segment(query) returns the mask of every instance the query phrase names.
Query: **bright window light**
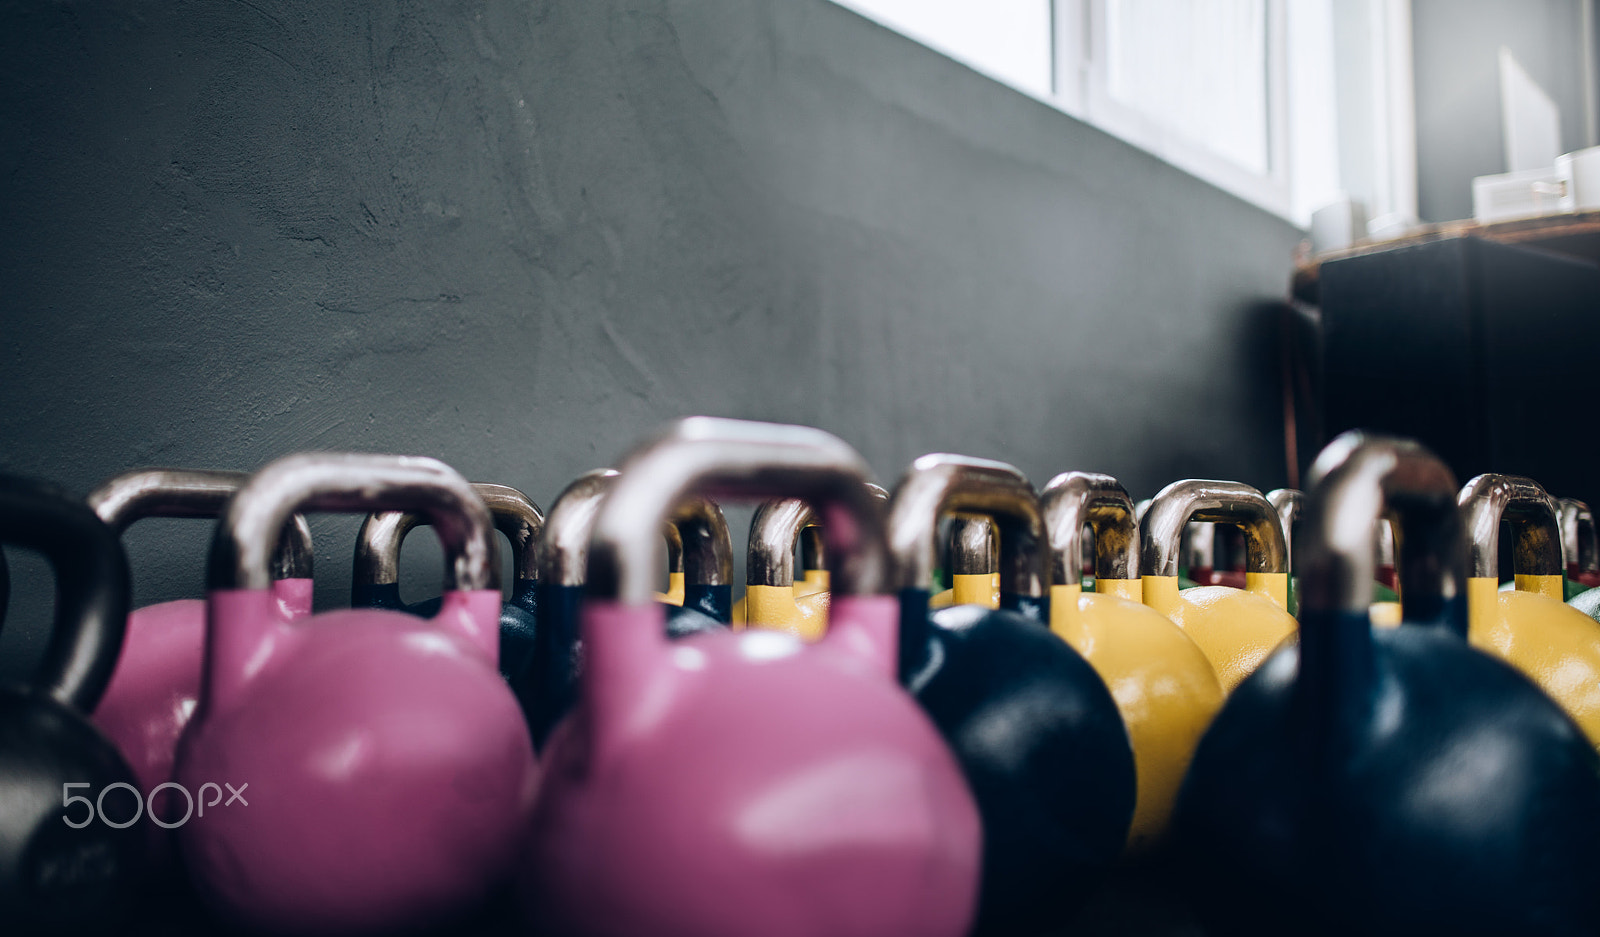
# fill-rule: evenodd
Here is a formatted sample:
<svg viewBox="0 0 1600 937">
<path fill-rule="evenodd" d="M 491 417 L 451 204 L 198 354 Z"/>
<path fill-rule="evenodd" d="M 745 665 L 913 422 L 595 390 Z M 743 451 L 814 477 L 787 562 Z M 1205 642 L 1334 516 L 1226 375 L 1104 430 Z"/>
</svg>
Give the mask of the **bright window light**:
<svg viewBox="0 0 1600 937">
<path fill-rule="evenodd" d="M 858 12 L 1117 136 L 1249 201 L 1304 226 L 1315 209 L 1347 197 L 1363 205 L 1371 215 L 1409 224 L 1415 217 L 1415 146 L 1411 97 L 1410 0 L 834 0 Z"/>
<path fill-rule="evenodd" d="M 1052 92 L 1051 0 L 860 0 L 838 0 L 842 4 L 1005 83 L 1036 96 L 1048 97 Z"/>
<path fill-rule="evenodd" d="M 1265 0 L 1106 0 L 1107 91 L 1113 99 L 1163 123 L 1169 130 L 1251 171 L 1263 174 L 1269 172 L 1266 9 Z"/>
</svg>

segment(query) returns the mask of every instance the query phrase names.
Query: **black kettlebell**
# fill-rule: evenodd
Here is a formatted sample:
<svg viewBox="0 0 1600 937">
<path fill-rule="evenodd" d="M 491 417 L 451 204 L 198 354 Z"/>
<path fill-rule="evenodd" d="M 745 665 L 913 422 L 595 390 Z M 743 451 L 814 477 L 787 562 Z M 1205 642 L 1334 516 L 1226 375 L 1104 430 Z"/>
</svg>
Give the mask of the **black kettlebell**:
<svg viewBox="0 0 1600 937">
<path fill-rule="evenodd" d="M 528 668 L 512 682 L 527 715 L 535 746 L 542 746 L 550 731 L 576 700 L 578 677 L 582 669 L 580 615 L 585 590 L 588 546 L 595 516 L 617 473 L 614 469 L 594 469 L 576 479 L 563 490 L 552 505 L 538 542 L 540 625 Z M 722 511 L 709 499 L 699 496 L 680 505 L 670 524 L 680 546 L 685 578 L 683 605 L 665 603 L 668 635 L 675 638 L 704 631 L 728 629 L 731 615 L 731 539 Z"/>
<path fill-rule="evenodd" d="M 142 830 L 134 823 L 114 827 L 136 813 L 131 801 L 139 796 L 131 769 L 117 749 L 88 721 L 115 668 L 131 600 L 128 564 L 116 535 L 84 503 L 49 486 L 13 476 L 0 476 L 0 542 L 40 552 L 53 567 L 56 587 L 54 625 L 42 663 L 28 684 L 0 686 L 0 926 L 9 934 L 77 934 L 118 930 L 136 899 L 145 852 Z M 103 804 L 112 821 L 92 811 L 85 822 L 83 799 L 92 807 L 111 789 Z"/>
<path fill-rule="evenodd" d="M 1434 455 L 1412 442 L 1346 433 L 1328 446 L 1314 464 L 1296 545 L 1301 577 L 1300 637 L 1279 649 L 1235 690 L 1200 745 L 1178 799 L 1175 821 L 1191 896 L 1212 934 L 1567 935 L 1600 933 L 1600 760 L 1576 724 L 1518 670 L 1467 645 L 1467 545 L 1454 476 Z M 1370 621 L 1376 528 L 1381 517 L 1392 519 L 1398 547 L 1404 626 L 1374 629 Z"/>
<path fill-rule="evenodd" d="M 518 489 L 498 484 L 474 483 L 473 488 L 488 506 L 496 526 L 510 541 L 515 578 L 509 598 L 503 603 L 499 626 L 499 669 L 508 679 L 525 671 L 531 662 L 538 620 L 537 561 L 536 544 L 545 519 L 539 507 Z M 380 512 L 367 515 L 358 531 L 353 566 L 352 607 L 399 610 L 430 619 L 440 610 L 440 596 L 409 604 L 401 602 L 397 568 L 404 539 L 415 528 L 426 524 L 419 515 L 403 512 Z"/>
<path fill-rule="evenodd" d="M 984 826 L 983 872 L 975 934 L 1019 936 L 1053 932 L 1063 926 L 1123 850 L 1135 804 L 1135 768 L 1129 739 L 1113 697 L 1093 667 L 1049 630 L 1046 586 L 1050 572 L 1041 507 L 1029 481 L 1006 463 L 937 453 L 917 459 L 898 483 L 891 500 L 888 533 L 900 603 L 900 677 L 949 742 L 973 791 Z M 940 517 L 955 512 L 988 515 L 1000 532 L 1001 609 L 966 604 L 928 613 Z"/>
</svg>

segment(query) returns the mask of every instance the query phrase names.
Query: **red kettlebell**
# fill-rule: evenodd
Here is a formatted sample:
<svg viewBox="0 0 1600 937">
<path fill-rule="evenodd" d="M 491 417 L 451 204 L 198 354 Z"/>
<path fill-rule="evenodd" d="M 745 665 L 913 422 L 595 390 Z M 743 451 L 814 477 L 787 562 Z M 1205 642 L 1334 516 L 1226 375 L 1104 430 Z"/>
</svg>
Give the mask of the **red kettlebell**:
<svg viewBox="0 0 1600 937">
<path fill-rule="evenodd" d="M 205 600 L 181 599 L 141 607 L 130 614 L 116 668 L 92 718 L 131 763 L 143 795 L 149 798 L 156 787 L 172 780 L 176 745 L 199 700 L 205 635 Z M 87 504 L 119 536 L 136 521 L 146 518 L 216 518 L 248 476 L 242 472 L 153 468 L 127 472 L 110 479 L 89 494 Z M 311 607 L 313 554 L 307 522 L 297 514 L 283 530 L 274 559 L 272 591 L 284 618 L 293 619 L 309 613 Z M 152 802 L 153 815 L 142 820 L 151 843 L 153 861 L 164 865 L 170 857 L 172 834 L 154 821 L 172 822 L 181 803 L 175 792 L 165 790 Z"/>
<path fill-rule="evenodd" d="M 980 833 L 976 811 L 959 769 L 928 720 L 894 683 L 896 602 L 885 588 L 884 514 L 864 483 L 866 467 L 854 450 L 821 430 L 700 417 L 677 422 L 629 456 L 594 522 L 582 619 L 586 662 L 577 705 L 552 735 L 522 878 L 524 906 L 543 932 L 594 937 L 958 937 L 971 922 L 976 892 Z M 662 558 L 658 526 L 684 497 L 701 490 L 722 498 L 802 497 L 822 518 L 833 593 L 829 633 L 814 646 L 779 631 L 710 631 L 670 643 L 664 636 L 664 614 L 653 598 Z"/>
<path fill-rule="evenodd" d="M 532 747 L 516 699 L 497 671 L 499 593 L 492 519 L 483 501 L 460 475 L 432 458 L 319 453 L 282 457 L 255 474 L 230 502 L 213 541 L 209 564 L 206 676 L 199 709 L 180 742 L 176 776 L 188 792 L 213 784 L 245 792 L 246 804 L 197 802 L 208 808 L 180 828 L 180 839 L 195 885 L 224 916 L 255 931 L 345 933 L 430 927 L 472 909 L 509 875 L 538 783 Z M 431 621 L 394 610 L 352 608 L 286 621 L 271 592 L 270 551 L 276 534 L 297 510 L 417 512 L 431 524 L 446 554 L 442 608 Z"/>
</svg>

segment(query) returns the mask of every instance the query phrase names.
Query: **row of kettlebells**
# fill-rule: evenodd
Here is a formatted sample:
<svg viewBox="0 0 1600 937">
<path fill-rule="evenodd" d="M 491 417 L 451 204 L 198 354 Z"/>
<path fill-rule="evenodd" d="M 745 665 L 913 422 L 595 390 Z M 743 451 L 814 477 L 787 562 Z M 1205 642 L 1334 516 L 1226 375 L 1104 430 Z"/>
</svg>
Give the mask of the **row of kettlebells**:
<svg viewBox="0 0 1600 937">
<path fill-rule="evenodd" d="M 0 542 L 39 550 L 55 565 L 56 627 L 38 675 L 0 696 L 0 914 L 28 929 L 70 932 L 116 921 L 145 873 L 181 860 L 197 889 L 222 916 L 260 931 L 345 933 L 405 929 L 454 920 L 514 878 L 523 913 L 542 932 L 579 935 L 934 935 L 1043 933 L 1062 927 L 1119 857 L 1147 853 L 1170 829 L 1197 907 L 1218 927 L 1245 932 L 1594 933 L 1592 840 L 1600 831 L 1600 760 L 1585 733 L 1600 710 L 1600 626 L 1578 612 L 1557 616 L 1537 600 L 1562 578 L 1561 530 L 1552 499 L 1527 479 L 1481 476 L 1460 491 L 1444 466 L 1415 444 L 1348 435 L 1323 452 L 1306 497 L 1207 480 L 1170 484 L 1142 514 L 1109 476 L 1064 472 L 1039 492 L 1011 465 L 946 454 L 917 459 L 889 496 L 850 447 L 816 429 L 692 417 L 565 488 L 546 515 L 514 488 L 471 484 L 433 459 L 314 453 L 280 459 L 255 474 L 142 471 L 114 478 L 82 504 L 19 478 L 0 483 Z M 217 516 L 205 598 L 128 611 L 128 571 L 116 535 L 139 516 Z M 308 511 L 363 511 L 352 609 L 311 614 Z M 1245 588 L 1180 588 L 1183 532 L 1194 521 L 1238 526 L 1246 543 Z M 396 562 L 406 532 L 425 522 L 436 530 L 447 559 L 441 598 L 402 608 Z M 713 498 L 759 499 L 736 632 L 727 526 Z M 1403 627 L 1373 628 L 1374 553 L 1387 522 L 1397 551 Z M 983 525 L 955 526 L 951 606 L 935 610 L 942 518 L 987 518 L 999 547 L 995 574 Z M 1500 520 L 1515 530 L 1518 593 L 1495 593 Z M 496 583 L 496 526 L 511 540 L 516 582 L 505 602 Z M 1079 582 L 1084 530 L 1093 542 L 1093 591 Z M 1284 523 L 1297 526 L 1293 590 Z"/>
</svg>

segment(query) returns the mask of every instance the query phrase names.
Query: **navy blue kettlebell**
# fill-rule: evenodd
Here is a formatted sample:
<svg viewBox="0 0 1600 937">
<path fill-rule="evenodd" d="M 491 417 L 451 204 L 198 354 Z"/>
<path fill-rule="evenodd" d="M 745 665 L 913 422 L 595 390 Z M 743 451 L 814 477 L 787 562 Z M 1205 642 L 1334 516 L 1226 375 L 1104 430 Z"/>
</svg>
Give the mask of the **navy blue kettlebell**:
<svg viewBox="0 0 1600 937">
<path fill-rule="evenodd" d="M 550 731 L 576 700 L 578 677 L 582 669 L 580 617 L 586 581 L 587 553 L 594 520 L 617 472 L 612 469 L 594 469 L 576 479 L 563 490 L 552 505 L 539 539 L 541 624 L 527 670 L 512 682 L 526 713 L 536 746 L 542 746 Z M 709 498 L 695 497 L 680 504 L 672 519 L 668 545 L 679 544 L 685 578 L 683 605 L 666 604 L 668 635 L 674 637 L 728 628 L 731 615 L 731 538 L 721 509 Z"/>
<path fill-rule="evenodd" d="M 1114 699 L 1094 668 L 1048 628 L 1049 558 L 1040 503 L 1029 481 L 1010 464 L 936 453 L 916 459 L 893 491 L 888 526 L 891 556 L 900 600 L 900 676 L 954 750 L 975 796 L 984 826 L 983 875 L 975 934 L 1021 936 L 1055 931 L 1063 926 L 1123 850 L 1135 803 L 1135 768 L 1129 739 Z M 957 512 L 988 515 L 999 532 L 1002 608 L 966 605 L 928 612 L 940 517 Z"/>
<path fill-rule="evenodd" d="M 77 935 L 119 931 L 138 893 L 145 850 L 144 831 L 134 823 L 144 806 L 126 759 L 88 720 L 111 678 L 122 643 L 131 598 L 128 564 L 117 537 L 82 501 L 30 480 L 0 475 L 0 542 L 39 552 L 51 565 L 55 580 L 54 624 L 43 660 L 29 682 L 0 686 L 0 919 L 5 933 Z"/>
<path fill-rule="evenodd" d="M 500 615 L 500 671 L 509 678 L 525 671 L 531 662 L 539 619 L 537 577 L 539 570 L 536 545 L 545 520 L 540 508 L 518 489 L 498 484 L 474 483 L 472 488 L 488 506 L 496 526 L 510 541 L 515 580 Z M 441 599 L 437 597 L 410 604 L 402 603 L 399 590 L 399 558 L 404 539 L 415 528 L 427 524 L 419 515 L 403 512 L 380 512 L 367 515 L 358 532 L 353 567 L 352 607 L 400 610 L 429 619 L 439 611 Z"/>
<path fill-rule="evenodd" d="M 1578 727 L 1524 675 L 1467 644 L 1467 546 L 1452 473 L 1436 457 L 1415 443 L 1346 432 L 1325 449 L 1314 464 L 1296 545 L 1301 578 L 1300 640 L 1285 645 L 1237 688 L 1202 741 L 1178 800 L 1175 821 L 1191 896 L 1213 934 L 1564 935 L 1600 933 L 1600 761 Z M 1398 542 L 1404 625 L 1374 629 L 1369 618 L 1378 521 L 1391 519 Z"/>
</svg>

